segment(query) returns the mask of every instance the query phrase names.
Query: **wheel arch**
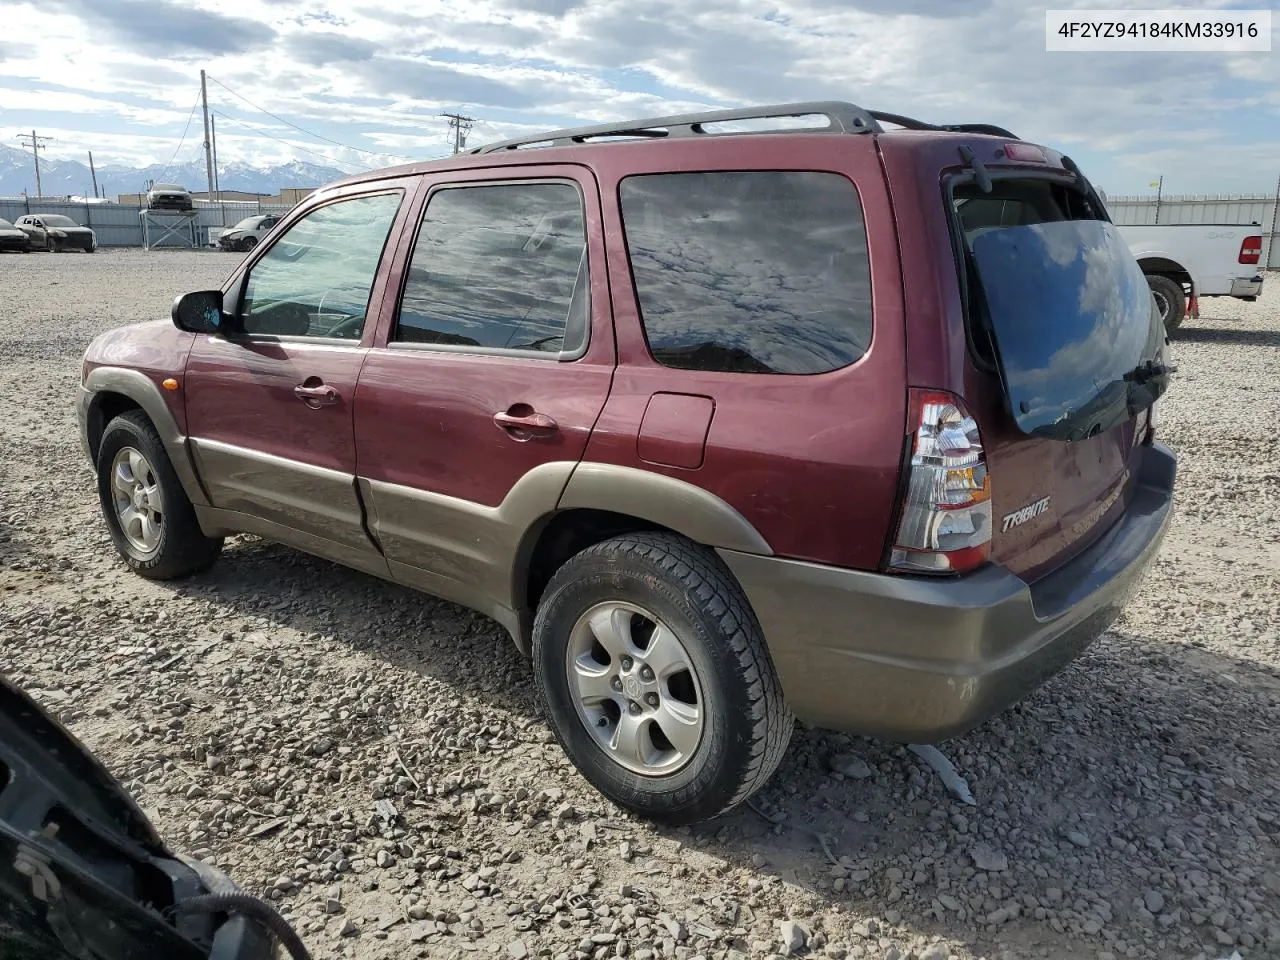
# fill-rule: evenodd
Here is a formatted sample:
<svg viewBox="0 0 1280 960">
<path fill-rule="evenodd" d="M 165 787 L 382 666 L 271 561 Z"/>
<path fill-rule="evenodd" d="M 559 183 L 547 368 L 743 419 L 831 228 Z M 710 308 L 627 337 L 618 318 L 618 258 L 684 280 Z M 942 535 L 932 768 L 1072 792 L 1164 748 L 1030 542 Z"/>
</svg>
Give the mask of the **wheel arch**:
<svg viewBox="0 0 1280 960">
<path fill-rule="evenodd" d="M 1161 253 L 1154 253 L 1139 255 L 1137 261 L 1144 275 L 1157 274 L 1166 276 L 1176 282 L 1190 284 L 1193 294 L 1198 290 L 1198 284 L 1194 275 L 1180 262 Z"/>
<path fill-rule="evenodd" d="M 741 513 L 713 493 L 686 481 L 640 469 L 607 464 L 587 463 L 577 465 L 561 494 L 555 510 L 539 518 L 525 530 L 513 556 L 511 594 L 518 621 L 514 637 L 522 652 L 530 649 L 532 619 L 542 593 L 557 569 L 573 555 L 605 539 L 642 531 L 670 532 L 711 549 L 728 549 L 752 554 L 773 555 L 769 544 Z"/>
<path fill-rule="evenodd" d="M 86 378 L 83 387 L 89 394 L 85 430 L 90 455 L 95 464 L 103 432 L 113 417 L 136 408 L 145 414 L 157 431 L 185 493 L 194 505 L 208 505 L 209 501 L 200 483 L 182 431 L 155 383 L 141 371 L 106 366 L 93 369 Z"/>
</svg>

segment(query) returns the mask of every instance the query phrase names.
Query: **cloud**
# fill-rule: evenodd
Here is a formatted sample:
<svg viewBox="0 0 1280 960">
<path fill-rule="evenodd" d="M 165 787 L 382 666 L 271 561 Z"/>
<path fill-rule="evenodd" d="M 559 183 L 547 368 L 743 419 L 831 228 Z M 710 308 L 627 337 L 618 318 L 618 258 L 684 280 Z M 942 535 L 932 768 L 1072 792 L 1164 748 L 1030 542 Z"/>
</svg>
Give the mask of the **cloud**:
<svg viewBox="0 0 1280 960">
<path fill-rule="evenodd" d="M 326 66 L 337 63 L 370 61 L 378 49 L 377 45 L 368 40 L 335 32 L 318 33 L 295 33 L 285 41 L 286 50 L 303 63 L 312 66 Z"/>
<path fill-rule="evenodd" d="M 1113 195 L 1137 191 L 1159 172 L 1185 192 L 1268 191 L 1274 184 L 1274 129 L 1280 128 L 1280 61 L 1272 54 L 1048 54 L 1044 49 L 1044 12 L 1019 0 L 705 0 L 695 5 L 677 0 L 419 0 L 407 12 L 366 0 L 247 0 L 233 7 L 214 0 L 1 0 L 6 28 L 0 77 L 9 87 L 72 76 L 81 92 L 134 106 L 187 110 L 194 96 L 194 64 L 254 102 L 326 137 L 372 149 L 394 137 L 398 152 L 432 156 L 444 145 L 435 114 L 458 106 L 479 118 L 472 142 L 576 124 L 750 104 L 833 97 L 935 121 L 962 120 L 998 122 L 1029 139 L 1066 149 Z M 79 117 L 85 143 L 110 130 L 177 142 L 182 124 L 111 108 Z M 219 91 L 223 108 L 261 121 L 262 115 Z M 41 120 L 27 108 L 5 121 L 28 126 Z M 1057 6 L 1097 7 L 1096 0 L 1057 0 Z M 1143 5 L 1180 5 L 1180 0 L 1144 0 Z M 263 138 L 257 153 L 279 148 Z M 420 131 L 417 147 L 403 141 Z"/>
<path fill-rule="evenodd" d="M 163 0 L 53 0 L 48 7 L 71 14 L 103 28 L 131 49 L 154 54 L 222 54 L 242 52 L 271 44 L 276 39 L 276 31 L 263 22 L 200 9 L 190 4 Z"/>
<path fill-rule="evenodd" d="M 427 97 L 436 102 L 483 105 L 493 107 L 520 108 L 534 103 L 531 95 L 512 86 L 489 78 L 478 72 L 471 72 L 422 58 L 379 58 L 349 65 L 350 73 L 361 78 L 369 91 L 388 97 L 418 98 Z"/>
</svg>

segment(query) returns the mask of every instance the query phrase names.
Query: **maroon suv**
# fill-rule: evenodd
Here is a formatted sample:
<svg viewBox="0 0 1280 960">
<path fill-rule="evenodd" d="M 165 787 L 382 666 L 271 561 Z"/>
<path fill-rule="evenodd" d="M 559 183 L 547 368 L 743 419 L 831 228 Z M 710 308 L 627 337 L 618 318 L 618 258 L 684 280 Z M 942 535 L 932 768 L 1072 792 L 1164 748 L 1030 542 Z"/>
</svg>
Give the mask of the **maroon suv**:
<svg viewBox="0 0 1280 960">
<path fill-rule="evenodd" d="M 532 657 L 534 678 L 559 741 L 586 777 L 618 804 L 677 823 L 713 816 L 741 802 L 768 779 L 784 753 L 796 716 L 810 723 L 916 743 L 952 737 L 1028 694 L 1109 626 L 1155 554 L 1169 519 L 1176 460 L 1153 436 L 1152 408 L 1168 382 L 1164 337 L 1144 278 L 1091 186 L 1069 158 L 984 124 L 934 126 L 841 103 L 809 103 L 569 130 L 343 180 L 317 192 L 286 216 L 219 290 L 181 296 L 167 320 L 116 329 L 96 339 L 85 356 L 79 416 L 110 533 L 125 560 L 142 576 L 172 579 L 205 569 L 229 533 L 253 533 L 480 610 L 499 621 Z"/>
</svg>

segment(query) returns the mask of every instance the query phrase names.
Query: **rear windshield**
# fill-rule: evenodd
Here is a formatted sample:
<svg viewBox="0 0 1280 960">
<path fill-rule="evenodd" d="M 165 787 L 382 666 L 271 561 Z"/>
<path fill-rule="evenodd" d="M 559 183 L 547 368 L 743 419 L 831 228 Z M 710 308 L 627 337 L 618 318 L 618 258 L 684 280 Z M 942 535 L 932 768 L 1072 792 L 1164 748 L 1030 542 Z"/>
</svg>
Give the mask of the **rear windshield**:
<svg viewBox="0 0 1280 960">
<path fill-rule="evenodd" d="M 965 245 L 965 281 L 969 291 L 971 331 L 977 351 L 999 369 L 1012 416 L 1023 433 L 1065 440 L 1082 439 L 1122 423 L 1149 406 L 1167 388 L 1163 330 L 1144 276 L 1114 225 L 1096 214 L 1079 189 L 1055 181 L 1028 178 L 994 180 L 990 194 L 969 182 L 953 185 L 952 205 Z"/>
</svg>

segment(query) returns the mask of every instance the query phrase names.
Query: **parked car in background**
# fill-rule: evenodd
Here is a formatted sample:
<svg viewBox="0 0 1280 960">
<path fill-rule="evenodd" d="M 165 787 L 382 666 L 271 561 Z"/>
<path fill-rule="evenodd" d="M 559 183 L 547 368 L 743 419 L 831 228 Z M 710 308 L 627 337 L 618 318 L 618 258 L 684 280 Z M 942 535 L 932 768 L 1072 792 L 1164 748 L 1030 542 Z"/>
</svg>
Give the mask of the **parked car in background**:
<svg viewBox="0 0 1280 960">
<path fill-rule="evenodd" d="M 7 220 L 0 219 L 0 251 L 29 252 L 31 248 L 30 240 L 27 233 Z"/>
<path fill-rule="evenodd" d="M 246 252 L 252 250 L 282 218 L 278 215 L 271 214 L 247 217 L 223 232 L 217 242 L 221 250 Z"/>
<path fill-rule="evenodd" d="M 189 211 L 193 209 L 193 202 L 190 192 L 183 186 L 172 184 L 153 184 L 147 194 L 147 208 L 153 210 L 168 210 Z"/>
<path fill-rule="evenodd" d="M 45 250 L 51 252 L 61 252 L 69 250 L 81 250 L 87 253 L 94 253 L 97 248 L 96 236 L 92 229 L 78 224 L 67 216 L 54 214 L 24 215 L 16 221 L 16 226 L 27 234 L 32 248 Z"/>
<path fill-rule="evenodd" d="M 229 534 L 251 532 L 477 609 L 501 623 L 526 655 L 552 731 L 587 780 L 620 806 L 673 824 L 713 817 L 742 803 L 774 773 L 795 720 L 915 744 L 955 737 L 1022 698 L 1083 651 L 1113 622 L 1155 558 L 1171 516 L 1176 457 L 1156 439 L 1152 410 L 1169 383 L 1165 338 L 1145 279 L 1089 182 L 1070 158 L 986 124 L 936 126 L 843 103 L 805 103 L 662 118 L 547 133 L 342 180 L 303 200 L 218 288 L 177 299 L 171 319 L 114 328 L 87 347 L 77 407 L 82 445 L 96 473 L 103 521 L 121 558 L 140 576 L 170 580 L 207 569 Z"/>
<path fill-rule="evenodd" d="M 1199 299 L 1207 297 L 1229 297 L 1250 301 L 1256 300 L 1262 289 L 1263 277 L 1260 262 L 1263 245 L 1261 225 L 1217 224 L 1171 224 L 1167 225 L 1121 225 L 1119 229 L 1147 278 L 1167 329 L 1173 331 L 1187 318 L 1199 316 Z"/>
</svg>

